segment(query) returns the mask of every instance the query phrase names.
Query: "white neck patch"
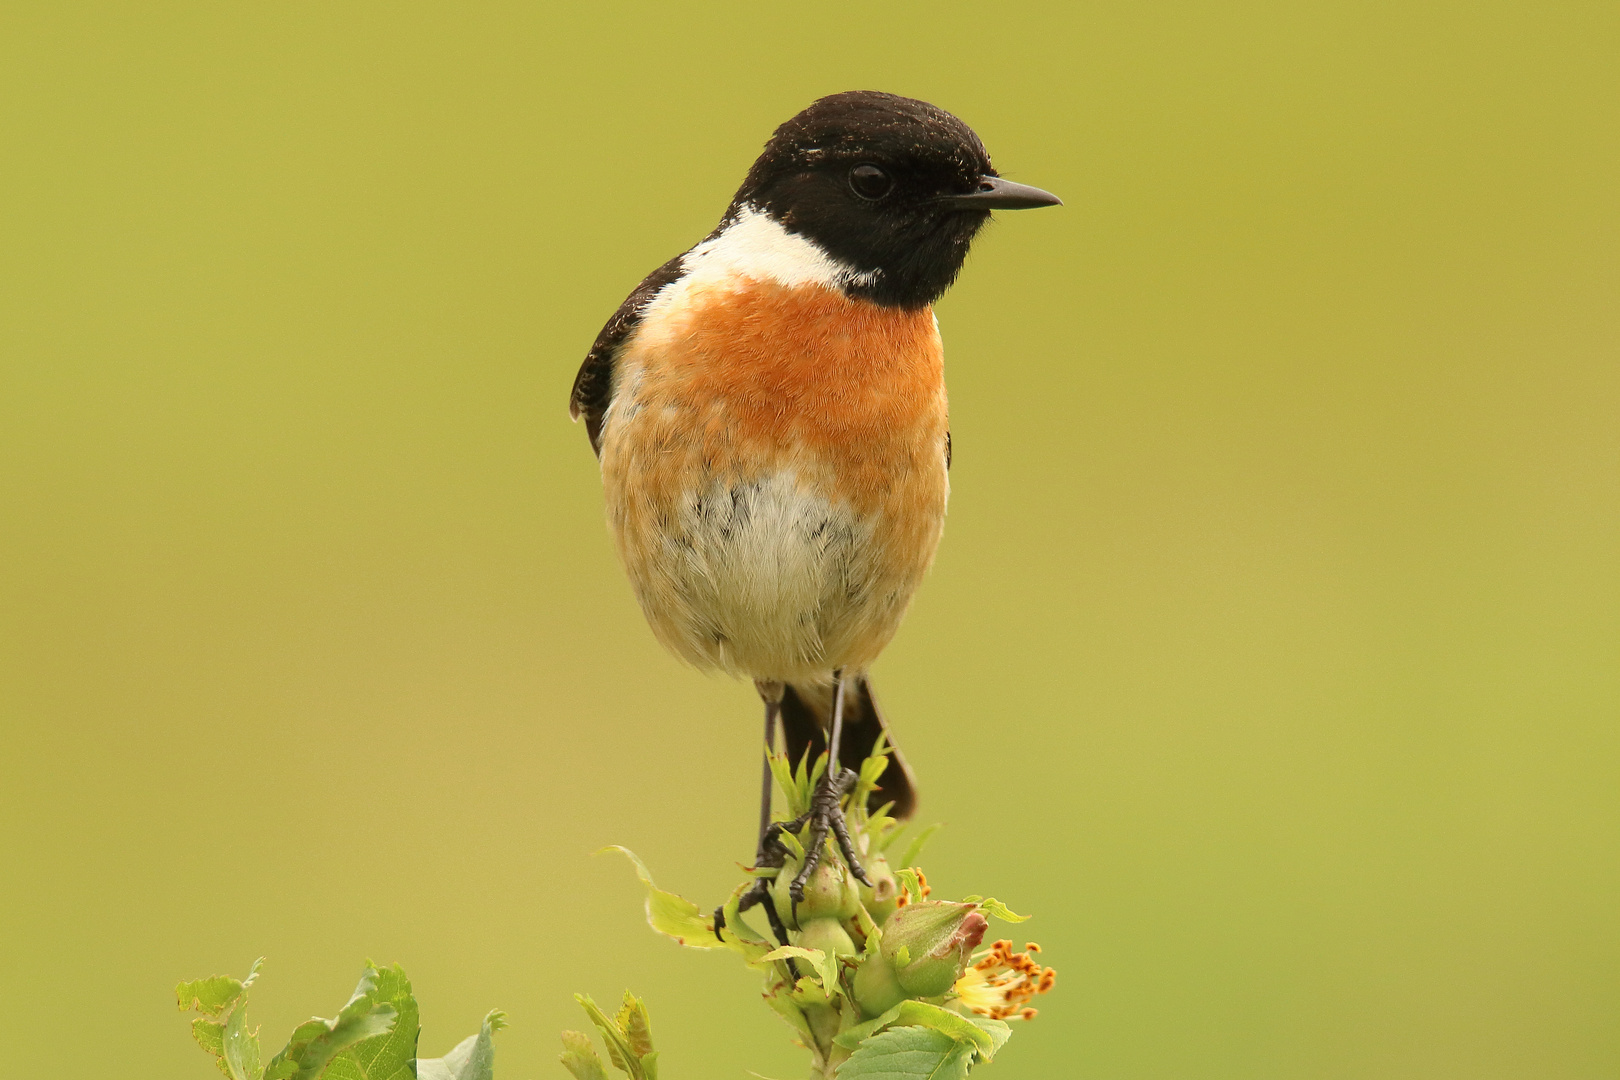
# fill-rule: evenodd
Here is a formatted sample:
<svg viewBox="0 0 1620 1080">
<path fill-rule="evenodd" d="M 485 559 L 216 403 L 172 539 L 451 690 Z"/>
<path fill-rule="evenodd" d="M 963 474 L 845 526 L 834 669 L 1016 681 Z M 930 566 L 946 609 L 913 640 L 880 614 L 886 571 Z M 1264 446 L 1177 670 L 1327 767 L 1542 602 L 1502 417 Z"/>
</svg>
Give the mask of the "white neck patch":
<svg viewBox="0 0 1620 1080">
<path fill-rule="evenodd" d="M 834 258 L 808 238 L 790 233 L 763 211 L 745 204 L 734 221 L 716 236 L 697 245 L 682 259 L 683 278 L 693 285 L 718 284 L 741 277 L 793 287 L 819 285 L 840 291 L 851 285 L 870 285 L 879 276 L 877 271 L 859 271 Z"/>
</svg>

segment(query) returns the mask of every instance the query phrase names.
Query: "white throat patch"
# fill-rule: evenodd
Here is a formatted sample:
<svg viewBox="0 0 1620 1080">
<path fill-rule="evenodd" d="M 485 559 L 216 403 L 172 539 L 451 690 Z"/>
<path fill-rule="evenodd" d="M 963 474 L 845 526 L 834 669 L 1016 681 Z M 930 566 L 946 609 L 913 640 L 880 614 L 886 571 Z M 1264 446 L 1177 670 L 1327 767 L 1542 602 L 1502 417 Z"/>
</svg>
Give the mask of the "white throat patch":
<svg viewBox="0 0 1620 1080">
<path fill-rule="evenodd" d="M 697 245 L 682 260 L 683 275 L 692 285 L 719 284 L 739 276 L 794 287 L 815 284 L 842 291 L 849 285 L 870 285 L 879 276 L 877 271 L 859 271 L 835 259 L 808 238 L 790 233 L 764 212 L 745 204 L 735 220 L 716 236 Z"/>
</svg>

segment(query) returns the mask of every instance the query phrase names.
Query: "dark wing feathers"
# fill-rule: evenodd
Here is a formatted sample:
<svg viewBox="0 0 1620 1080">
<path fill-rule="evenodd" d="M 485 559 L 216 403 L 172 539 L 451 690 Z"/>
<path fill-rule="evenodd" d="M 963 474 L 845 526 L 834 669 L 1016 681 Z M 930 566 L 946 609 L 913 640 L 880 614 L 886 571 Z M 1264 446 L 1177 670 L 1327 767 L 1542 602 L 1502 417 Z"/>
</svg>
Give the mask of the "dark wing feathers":
<svg viewBox="0 0 1620 1080">
<path fill-rule="evenodd" d="M 667 285 L 680 276 L 682 256 L 677 256 L 654 271 L 627 297 L 597 336 L 574 381 L 570 399 L 570 415 L 576 420 L 583 416 L 593 451 L 600 455 L 600 441 L 603 418 L 611 399 L 614 368 L 619 351 L 636 328 L 647 305 Z"/>
</svg>

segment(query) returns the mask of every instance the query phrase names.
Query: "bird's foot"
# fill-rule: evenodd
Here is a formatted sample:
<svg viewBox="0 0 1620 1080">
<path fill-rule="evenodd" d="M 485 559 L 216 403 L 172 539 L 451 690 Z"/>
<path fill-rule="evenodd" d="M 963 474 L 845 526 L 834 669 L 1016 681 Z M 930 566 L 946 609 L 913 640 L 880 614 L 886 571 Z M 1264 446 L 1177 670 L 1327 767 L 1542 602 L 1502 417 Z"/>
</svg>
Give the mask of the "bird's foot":
<svg viewBox="0 0 1620 1080">
<path fill-rule="evenodd" d="M 823 776 L 813 795 L 808 813 L 797 823 L 785 823 L 790 830 L 795 830 L 807 820 L 812 828 L 805 846 L 805 860 L 788 888 L 795 908 L 803 900 L 805 884 L 820 863 L 829 831 L 836 839 L 844 861 L 855 878 L 863 884 L 872 885 L 854 851 L 840 802 L 854 786 L 858 777 L 851 769 L 840 769 L 836 778 L 830 772 Z"/>
<path fill-rule="evenodd" d="M 738 915 L 756 906 L 763 906 L 769 924 L 779 946 L 789 944 L 788 932 L 771 900 L 771 878 L 758 878 L 739 900 Z M 725 909 L 724 904 L 714 910 L 713 919 L 714 932 L 717 938 L 723 938 L 723 932 L 726 926 Z M 774 865 L 781 866 L 780 857 Z M 762 861 L 759 865 L 772 865 Z"/>
</svg>

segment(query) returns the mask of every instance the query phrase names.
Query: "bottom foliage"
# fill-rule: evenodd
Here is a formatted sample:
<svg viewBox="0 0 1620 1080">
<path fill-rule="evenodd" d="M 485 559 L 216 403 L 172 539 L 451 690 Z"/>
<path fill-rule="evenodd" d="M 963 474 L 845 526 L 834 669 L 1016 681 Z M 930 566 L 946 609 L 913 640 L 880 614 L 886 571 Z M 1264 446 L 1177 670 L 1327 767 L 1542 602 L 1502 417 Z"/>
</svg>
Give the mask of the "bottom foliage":
<svg viewBox="0 0 1620 1080">
<path fill-rule="evenodd" d="M 812 828 L 802 820 L 825 765 L 771 760 L 787 809 L 763 865 L 750 868 L 716 918 L 686 899 L 657 887 L 643 862 L 624 848 L 645 889 L 648 921 L 655 930 L 690 948 L 731 951 L 764 976 L 763 999 L 790 1027 L 809 1054 L 812 1080 L 962 1080 L 974 1065 L 991 1060 L 1013 1033 L 1009 1021 L 1035 1018 L 1029 1000 L 1052 989 L 1057 973 L 1034 959 L 1038 945 L 1014 953 L 1010 939 L 982 947 L 989 920 L 1025 921 L 995 899 L 973 896 L 954 902 L 936 900 L 916 859 L 932 828 L 917 835 L 892 870 L 889 854 L 904 830 L 881 810 L 868 814 L 865 804 L 887 762 L 881 749 L 843 783 L 851 850 L 871 883 L 860 883 L 831 838 L 795 903 L 789 885 L 805 864 Z M 201 1014 L 191 1022 L 194 1038 L 231 1080 L 493 1080 L 493 1034 L 504 1026 L 504 1013 L 490 1012 L 479 1030 L 441 1058 L 418 1059 L 419 1009 L 402 968 L 369 965 L 350 999 L 332 1019 L 314 1018 L 296 1027 L 286 1047 L 264 1063 L 257 1030 L 246 1027 L 247 998 L 261 966 L 257 961 L 244 979 L 217 976 L 178 985 L 178 1007 Z M 585 995 L 575 995 L 606 1046 L 608 1063 L 631 1080 L 659 1080 L 646 1006 L 630 993 L 612 1017 Z M 607 1080 L 607 1068 L 585 1033 L 564 1031 L 561 1062 L 577 1080 Z M 749 907 L 768 916 L 763 933 L 744 919 Z"/>
</svg>

